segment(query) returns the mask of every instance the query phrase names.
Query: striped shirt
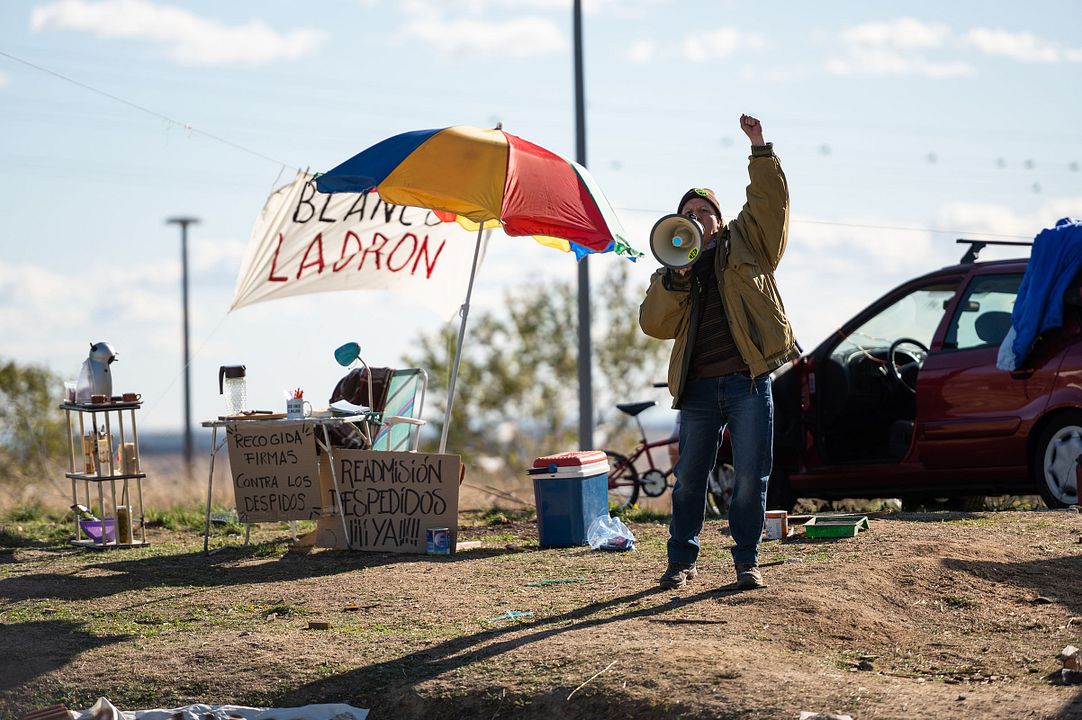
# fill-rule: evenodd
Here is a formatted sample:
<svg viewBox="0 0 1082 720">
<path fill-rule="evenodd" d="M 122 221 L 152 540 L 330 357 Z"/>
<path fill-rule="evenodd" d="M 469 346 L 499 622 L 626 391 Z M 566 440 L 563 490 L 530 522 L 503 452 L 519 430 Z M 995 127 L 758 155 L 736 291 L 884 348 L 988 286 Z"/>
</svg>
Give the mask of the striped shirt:
<svg viewBox="0 0 1082 720">
<path fill-rule="evenodd" d="M 735 345 L 721 297 L 720 286 L 715 270 L 715 259 L 717 245 L 702 252 L 692 268 L 692 292 L 699 292 L 699 317 L 689 370 L 691 379 L 715 377 L 748 370 Z"/>
</svg>

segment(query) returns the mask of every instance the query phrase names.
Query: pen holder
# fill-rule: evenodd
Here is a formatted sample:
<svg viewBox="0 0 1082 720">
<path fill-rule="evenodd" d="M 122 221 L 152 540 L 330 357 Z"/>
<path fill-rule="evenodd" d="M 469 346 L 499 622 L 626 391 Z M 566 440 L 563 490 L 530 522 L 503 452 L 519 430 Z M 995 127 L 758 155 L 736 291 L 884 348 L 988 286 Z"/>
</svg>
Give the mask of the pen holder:
<svg viewBox="0 0 1082 720">
<path fill-rule="evenodd" d="M 288 398 L 286 405 L 287 419 L 294 420 L 303 419 L 312 415 L 312 407 L 310 403 L 300 398 Z"/>
</svg>

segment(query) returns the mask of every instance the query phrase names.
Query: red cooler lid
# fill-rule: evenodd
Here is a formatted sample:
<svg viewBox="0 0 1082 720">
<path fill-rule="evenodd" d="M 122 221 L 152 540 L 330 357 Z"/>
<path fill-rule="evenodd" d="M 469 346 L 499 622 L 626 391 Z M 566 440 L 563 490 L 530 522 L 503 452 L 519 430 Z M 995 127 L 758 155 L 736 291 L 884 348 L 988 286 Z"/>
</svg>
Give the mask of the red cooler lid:
<svg viewBox="0 0 1082 720">
<path fill-rule="evenodd" d="M 567 452 L 536 458 L 533 464 L 533 468 L 544 468 L 553 466 L 560 467 L 579 467 L 600 462 L 606 462 L 607 457 L 604 451 L 593 450 L 589 451 L 577 451 Z"/>
</svg>

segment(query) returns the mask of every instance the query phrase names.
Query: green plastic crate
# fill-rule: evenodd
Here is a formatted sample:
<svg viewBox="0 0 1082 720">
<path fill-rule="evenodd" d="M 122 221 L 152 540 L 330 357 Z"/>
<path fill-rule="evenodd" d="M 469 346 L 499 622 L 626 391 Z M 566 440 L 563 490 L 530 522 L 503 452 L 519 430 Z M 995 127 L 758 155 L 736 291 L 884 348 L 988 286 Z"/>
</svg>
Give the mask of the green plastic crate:
<svg viewBox="0 0 1082 720">
<path fill-rule="evenodd" d="M 861 529 L 869 529 L 870 525 L 866 515 L 841 515 L 839 516 L 814 516 L 804 524 L 806 535 L 812 538 L 824 538 L 855 537 Z"/>
</svg>

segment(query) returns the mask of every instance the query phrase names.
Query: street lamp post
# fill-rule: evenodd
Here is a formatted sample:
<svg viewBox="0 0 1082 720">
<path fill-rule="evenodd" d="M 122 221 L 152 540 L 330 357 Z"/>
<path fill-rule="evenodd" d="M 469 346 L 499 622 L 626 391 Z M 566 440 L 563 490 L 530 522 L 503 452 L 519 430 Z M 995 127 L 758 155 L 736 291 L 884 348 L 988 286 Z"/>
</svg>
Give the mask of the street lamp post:
<svg viewBox="0 0 1082 720">
<path fill-rule="evenodd" d="M 192 474 L 193 454 L 193 445 L 191 423 L 190 367 L 189 346 L 188 256 L 187 236 L 188 232 L 188 225 L 199 223 L 199 218 L 182 216 L 167 219 L 166 223 L 180 225 L 181 231 L 182 293 L 184 398 L 184 454 L 186 471 L 190 479 Z"/>
<path fill-rule="evenodd" d="M 581 450 L 593 450 L 593 428 L 592 360 L 589 266 L 587 255 L 578 262 L 578 368 L 579 394 L 579 445 Z M 576 131 L 576 162 L 586 167 L 585 116 L 585 99 L 583 75 L 582 0 L 573 0 L 574 63 Z"/>
</svg>

